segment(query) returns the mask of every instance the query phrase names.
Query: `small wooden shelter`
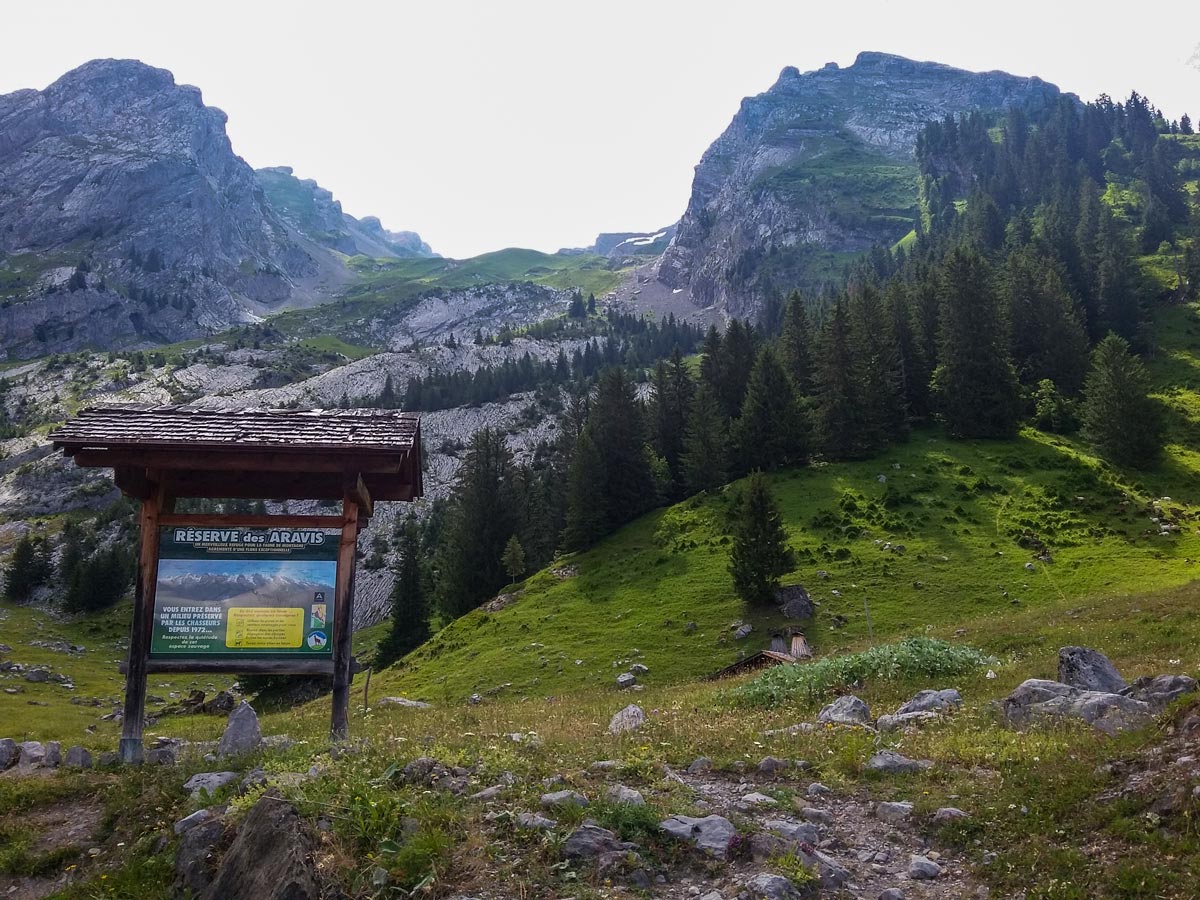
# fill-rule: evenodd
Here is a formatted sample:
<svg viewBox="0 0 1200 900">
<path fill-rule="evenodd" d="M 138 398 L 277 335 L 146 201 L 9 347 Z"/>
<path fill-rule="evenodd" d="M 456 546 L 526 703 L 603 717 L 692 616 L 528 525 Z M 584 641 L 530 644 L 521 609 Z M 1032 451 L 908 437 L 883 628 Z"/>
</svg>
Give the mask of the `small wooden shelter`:
<svg viewBox="0 0 1200 900">
<path fill-rule="evenodd" d="M 387 410 L 232 410 L 169 406 L 116 405 L 85 409 L 50 436 L 55 446 L 81 466 L 113 468 L 116 485 L 126 494 L 141 501 L 139 567 L 128 661 L 121 753 L 124 762 L 141 761 L 147 672 L 188 671 L 250 672 L 333 675 L 331 734 L 337 740 L 347 736 L 355 555 L 358 532 L 369 523 L 375 501 L 410 501 L 422 495 L 420 424 L 417 415 Z M 150 638 L 153 629 L 161 528 L 168 527 L 339 530 L 332 628 L 332 659 L 259 658 L 151 659 Z M 174 502 L 181 498 L 291 500 L 341 500 L 341 513 L 325 515 L 253 515 L 177 513 Z"/>
<path fill-rule="evenodd" d="M 735 662 L 708 676 L 708 680 L 714 680 L 778 665 L 795 664 L 812 658 L 813 654 L 803 633 L 797 631 L 790 634 L 790 647 L 785 650 L 785 639 L 783 635 L 773 635 L 771 648 L 757 651 Z"/>
</svg>

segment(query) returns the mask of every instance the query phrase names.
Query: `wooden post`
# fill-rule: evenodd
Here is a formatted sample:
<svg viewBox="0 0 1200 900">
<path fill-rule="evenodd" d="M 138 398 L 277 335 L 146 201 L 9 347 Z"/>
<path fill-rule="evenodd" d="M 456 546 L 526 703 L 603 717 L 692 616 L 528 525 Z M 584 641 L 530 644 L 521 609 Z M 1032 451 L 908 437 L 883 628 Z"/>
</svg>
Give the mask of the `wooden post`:
<svg viewBox="0 0 1200 900">
<path fill-rule="evenodd" d="M 339 546 L 336 577 L 333 640 L 333 682 L 331 724 L 331 739 L 336 742 L 348 737 L 348 713 L 351 676 L 350 669 L 352 638 L 352 611 L 355 575 L 357 538 L 359 529 L 359 504 L 348 489 L 343 500 L 344 520 Z"/>
<path fill-rule="evenodd" d="M 142 501 L 140 515 L 140 549 L 133 618 L 131 629 L 121 736 L 119 744 L 121 762 L 128 764 L 141 764 L 143 757 L 143 733 L 147 679 L 147 670 L 153 622 L 159 548 L 158 519 L 164 503 L 164 489 L 161 479 L 157 479 L 153 491 Z"/>
</svg>

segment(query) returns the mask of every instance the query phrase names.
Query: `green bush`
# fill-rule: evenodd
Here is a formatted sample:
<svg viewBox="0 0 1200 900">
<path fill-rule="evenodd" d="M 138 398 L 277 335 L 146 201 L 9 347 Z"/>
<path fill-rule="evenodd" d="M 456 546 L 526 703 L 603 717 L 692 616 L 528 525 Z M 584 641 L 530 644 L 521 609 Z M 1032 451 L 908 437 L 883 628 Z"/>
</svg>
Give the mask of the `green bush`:
<svg viewBox="0 0 1200 900">
<path fill-rule="evenodd" d="M 879 646 L 858 653 L 829 657 L 810 663 L 775 667 L 752 681 L 735 688 L 727 695 L 737 703 L 752 706 L 768 706 L 793 698 L 815 700 L 871 679 L 898 679 L 910 677 L 939 677 L 963 674 L 996 661 L 980 651 L 930 638 L 909 638 L 898 643 Z"/>
</svg>

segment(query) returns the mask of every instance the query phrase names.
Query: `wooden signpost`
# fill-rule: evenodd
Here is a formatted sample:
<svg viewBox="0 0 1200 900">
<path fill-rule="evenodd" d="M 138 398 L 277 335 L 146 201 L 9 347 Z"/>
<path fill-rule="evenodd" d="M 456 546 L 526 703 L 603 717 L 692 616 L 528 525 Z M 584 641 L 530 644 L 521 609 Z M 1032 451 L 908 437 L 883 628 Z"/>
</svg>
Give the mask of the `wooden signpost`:
<svg viewBox="0 0 1200 900">
<path fill-rule="evenodd" d="M 355 670 L 351 652 L 357 534 L 369 523 L 376 500 L 410 501 L 422 495 L 420 429 L 417 416 L 388 410 L 223 410 L 133 405 L 88 408 L 51 435 L 54 445 L 81 466 L 112 467 L 118 488 L 141 501 L 139 562 L 129 651 L 120 756 L 127 763 L 141 762 L 147 675 L 152 672 L 205 672 L 333 675 L 331 738 L 347 738 L 350 683 Z M 341 514 L 236 515 L 175 512 L 176 501 L 183 498 L 341 501 Z M 327 622 L 329 588 L 332 592 L 332 628 Z"/>
</svg>

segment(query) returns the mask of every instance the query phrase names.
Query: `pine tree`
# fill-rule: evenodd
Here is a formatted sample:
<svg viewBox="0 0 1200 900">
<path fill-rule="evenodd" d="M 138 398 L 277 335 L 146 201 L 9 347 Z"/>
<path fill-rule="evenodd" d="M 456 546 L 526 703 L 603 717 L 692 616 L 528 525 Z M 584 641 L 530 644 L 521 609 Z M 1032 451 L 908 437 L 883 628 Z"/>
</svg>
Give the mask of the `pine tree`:
<svg viewBox="0 0 1200 900">
<path fill-rule="evenodd" d="M 862 411 L 855 374 L 849 316 L 844 298 L 835 303 L 822 330 L 817 346 L 814 380 L 816 401 L 815 422 L 817 437 L 824 454 L 835 459 L 848 459 L 861 455 L 862 447 L 860 440 Z"/>
<path fill-rule="evenodd" d="M 742 472 L 758 469 L 769 470 L 803 461 L 811 448 L 810 427 L 806 412 L 800 405 L 793 382 L 770 346 L 760 351 L 750 376 L 741 416 L 733 426 L 733 441 L 737 451 L 734 470 Z"/>
<path fill-rule="evenodd" d="M 732 548 L 729 570 L 733 580 L 735 593 L 746 602 L 753 604 L 772 604 L 782 576 L 794 568 L 794 553 L 788 545 L 779 510 L 761 472 L 754 472 L 735 499 L 730 512 Z"/>
<path fill-rule="evenodd" d="M 719 371 L 718 396 L 726 415 L 732 420 L 740 416 L 749 376 L 757 353 L 757 342 L 753 328 L 747 323 L 735 318 L 730 323 L 721 341 L 721 350 L 719 360 Z"/>
<path fill-rule="evenodd" d="M 492 595 L 507 582 L 501 559 L 506 544 L 517 526 L 511 489 L 512 461 L 502 433 L 485 427 L 472 437 L 457 478 L 455 494 L 448 511 L 438 561 L 439 581 L 438 590 L 440 607 L 447 616 L 455 618 L 464 614 Z"/>
<path fill-rule="evenodd" d="M 1085 384 L 1082 417 L 1084 435 L 1106 459 L 1118 464 L 1142 468 L 1151 467 L 1157 460 L 1162 450 L 1163 428 L 1159 408 L 1155 400 L 1148 395 L 1150 384 L 1144 365 L 1130 350 L 1128 343 L 1118 335 L 1109 334 L 1097 347 L 1093 354 L 1092 367 Z"/>
<path fill-rule="evenodd" d="M 429 614 L 422 563 L 423 557 L 419 526 L 411 519 L 399 528 L 395 579 L 391 596 L 391 626 L 388 634 L 376 649 L 375 663 L 377 667 L 386 667 L 418 647 L 430 638 Z"/>
<path fill-rule="evenodd" d="M 526 572 L 526 562 L 524 550 L 518 537 L 514 534 L 506 544 L 502 558 L 503 565 L 511 580 L 510 584 L 515 584 L 519 577 Z"/>
<path fill-rule="evenodd" d="M 656 452 L 666 462 L 670 479 L 668 499 L 677 499 L 685 495 L 686 485 L 681 459 L 688 415 L 694 391 L 694 386 L 678 347 L 673 352 L 669 363 L 660 362 L 656 367 L 652 380 L 653 398 L 649 412 L 652 443 Z"/>
<path fill-rule="evenodd" d="M 980 438 L 999 438 L 1015 436 L 1020 416 L 1019 384 L 1007 350 L 1007 339 L 989 265 L 977 253 L 959 247 L 949 255 L 943 265 L 939 286 L 941 305 L 940 364 L 934 375 L 934 389 L 939 411 L 951 433 L 959 437 Z"/>
<path fill-rule="evenodd" d="M 789 296 L 783 316 L 783 323 L 779 340 L 779 350 L 782 363 L 791 377 L 800 396 L 808 396 L 812 393 L 813 369 L 813 357 L 812 348 L 813 336 L 808 319 L 805 302 L 799 292 L 794 292 Z"/>
<path fill-rule="evenodd" d="M 608 531 L 608 514 L 603 482 L 604 474 L 603 460 L 589 429 L 585 427 L 575 441 L 574 451 L 567 477 L 565 525 L 563 540 L 563 547 L 569 551 L 585 549 L 591 546 Z"/>
<path fill-rule="evenodd" d="M 707 383 L 702 382 L 697 389 L 690 408 L 681 461 L 687 489 L 691 493 L 697 493 L 718 487 L 728 482 L 729 464 L 728 422 L 722 412 L 713 390 Z"/>
<path fill-rule="evenodd" d="M 899 356 L 878 290 L 871 284 L 860 287 L 849 303 L 851 347 L 854 360 L 854 378 L 857 384 L 861 413 L 859 441 L 864 453 L 876 453 L 907 434 L 906 400 Z"/>
<path fill-rule="evenodd" d="M 610 531 L 648 510 L 655 501 L 654 483 L 647 454 L 642 410 L 633 386 L 623 368 L 610 368 L 601 373 L 588 421 L 588 428 L 601 457 L 603 475 L 601 481 Z"/>
<path fill-rule="evenodd" d="M 584 318 L 586 314 L 585 302 L 581 294 L 578 290 L 573 293 L 571 298 L 568 310 L 568 316 L 571 318 Z"/>
<path fill-rule="evenodd" d="M 32 538 L 27 534 L 21 537 L 16 544 L 8 566 L 5 571 L 5 582 L 4 597 L 10 602 L 19 603 L 28 600 L 34 589 L 39 585 L 37 552 Z"/>
<path fill-rule="evenodd" d="M 886 295 L 886 312 L 890 325 L 890 339 L 896 351 L 898 370 L 907 419 L 922 422 L 929 414 L 928 390 L 932 370 L 925 356 L 914 324 L 910 306 L 910 296 L 906 286 L 898 277 L 889 282 Z"/>
</svg>

